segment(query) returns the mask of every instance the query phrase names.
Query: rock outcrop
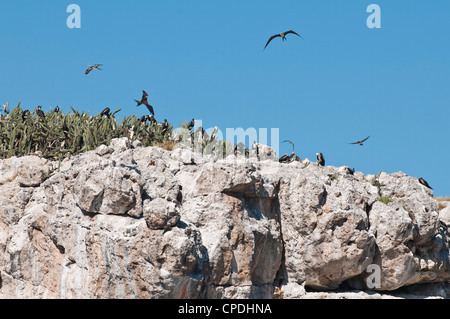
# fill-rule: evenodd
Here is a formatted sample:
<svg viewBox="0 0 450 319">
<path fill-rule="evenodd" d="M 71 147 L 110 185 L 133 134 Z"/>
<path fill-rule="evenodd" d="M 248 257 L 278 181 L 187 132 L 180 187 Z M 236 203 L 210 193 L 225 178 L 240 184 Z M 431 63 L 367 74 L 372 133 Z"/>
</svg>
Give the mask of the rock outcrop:
<svg viewBox="0 0 450 319">
<path fill-rule="evenodd" d="M 431 191 L 424 187 L 414 178 L 401 173 L 364 176 L 345 167 L 321 167 L 307 161 L 282 164 L 267 158 L 274 157 L 272 151 L 264 149 L 265 158 L 234 156 L 218 159 L 211 155 L 199 155 L 184 147 L 169 151 L 154 147 L 145 148 L 124 138 L 59 163 L 32 156 L 0 160 L 0 298 L 374 298 L 420 296 L 450 297 L 449 211 L 440 211 Z M 379 278 L 374 279 L 372 270 L 379 270 Z"/>
</svg>

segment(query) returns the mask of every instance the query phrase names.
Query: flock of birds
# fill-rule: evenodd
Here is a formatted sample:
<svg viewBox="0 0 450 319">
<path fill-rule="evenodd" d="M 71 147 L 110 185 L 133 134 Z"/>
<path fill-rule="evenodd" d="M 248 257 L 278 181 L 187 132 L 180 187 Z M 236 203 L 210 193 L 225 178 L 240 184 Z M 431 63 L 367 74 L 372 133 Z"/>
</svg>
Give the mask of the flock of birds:
<svg viewBox="0 0 450 319">
<path fill-rule="evenodd" d="M 134 100 L 137 104 L 137 106 L 145 105 L 151 115 L 145 115 L 139 119 L 142 122 L 149 121 L 154 124 L 158 123 L 154 116 L 155 116 L 154 108 L 148 101 L 149 96 L 145 90 L 143 90 L 143 94 L 141 100 Z M 292 145 L 293 151 L 291 155 L 287 154 L 278 159 L 280 163 L 288 163 L 300 159 L 295 153 L 295 145 L 291 140 L 286 140 L 282 143 L 288 143 Z M 270 43 L 275 39 L 279 37 L 283 42 L 287 40 L 287 34 L 293 34 L 303 39 L 301 35 L 292 30 L 273 35 L 269 38 L 264 48 L 264 51 Z M 104 64 L 94 64 L 93 66 L 89 65 L 87 70 L 85 71 L 85 75 L 89 74 L 94 70 L 104 70 L 100 68 Z M 318 166 L 325 166 L 325 159 L 323 153 L 316 153 Z M 103 117 L 105 116 L 109 118 L 112 116 L 110 108 L 106 108 L 99 114 Z M 166 118 L 161 124 L 163 133 L 167 132 L 169 125 Z M 363 146 L 364 144 L 371 136 L 366 138 L 349 144 Z M 432 189 L 432 188 L 425 179 L 419 177 L 419 182 L 427 188 Z M 39 106 L 36 112 L 38 116 L 44 119 L 45 115 L 40 106 Z M 195 119 L 192 120 L 187 126 L 190 132 L 195 127 Z M 27 110 L 22 113 L 22 119 L 25 120 L 29 115 L 31 113 Z M 68 128 L 65 122 L 63 128 L 64 134 L 68 133 Z M 59 107 L 56 107 L 52 112 L 59 112 Z M 355 169 L 350 169 L 351 174 L 355 172 Z"/>
</svg>

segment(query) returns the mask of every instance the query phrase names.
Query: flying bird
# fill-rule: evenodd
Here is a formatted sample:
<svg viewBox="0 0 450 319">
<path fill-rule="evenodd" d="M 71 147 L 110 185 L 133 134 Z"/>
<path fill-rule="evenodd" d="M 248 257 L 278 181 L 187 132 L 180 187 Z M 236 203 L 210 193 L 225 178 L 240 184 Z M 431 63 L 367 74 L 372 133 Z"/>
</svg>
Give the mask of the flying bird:
<svg viewBox="0 0 450 319">
<path fill-rule="evenodd" d="M 292 145 L 293 149 L 294 152 L 295 150 L 295 145 L 292 141 L 288 140 L 286 140 L 283 142 L 281 143 L 288 143 Z"/>
<path fill-rule="evenodd" d="M 266 48 L 272 40 L 278 37 L 281 37 L 283 41 L 287 41 L 286 35 L 289 34 L 294 34 L 298 36 L 303 39 L 301 36 L 294 31 L 292 30 L 282 33 L 278 34 L 277 34 L 270 37 L 264 49 L 266 49 Z"/>
<path fill-rule="evenodd" d="M 137 102 L 137 106 L 139 106 L 143 104 L 145 105 L 153 116 L 155 115 L 153 107 L 149 104 L 148 100 L 148 96 L 149 96 L 143 89 L 143 95 L 141 101 L 135 100 Z"/>
<path fill-rule="evenodd" d="M 419 180 L 420 184 L 421 184 L 430 189 L 433 190 L 433 188 L 429 185 L 427 181 L 422 178 L 419 178 Z"/>
<path fill-rule="evenodd" d="M 324 157 L 322 153 L 318 153 L 316 154 L 318 162 L 317 163 L 321 166 L 325 166 L 325 161 Z"/>
<path fill-rule="evenodd" d="M 98 67 L 104 65 L 102 64 L 96 64 L 93 66 L 89 65 L 88 68 L 85 73 L 87 75 L 93 70 L 103 70 Z"/>
<path fill-rule="evenodd" d="M 348 143 L 352 145 L 356 145 L 360 144 L 358 145 L 363 146 L 363 143 L 368 140 L 371 136 L 368 137 L 363 140 L 352 143 Z"/>
</svg>

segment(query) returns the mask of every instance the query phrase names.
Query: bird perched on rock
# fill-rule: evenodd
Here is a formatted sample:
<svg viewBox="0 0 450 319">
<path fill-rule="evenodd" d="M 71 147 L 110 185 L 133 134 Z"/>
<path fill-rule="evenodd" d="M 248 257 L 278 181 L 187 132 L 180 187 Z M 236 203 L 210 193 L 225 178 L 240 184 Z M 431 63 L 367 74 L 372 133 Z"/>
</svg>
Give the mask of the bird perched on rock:
<svg viewBox="0 0 450 319">
<path fill-rule="evenodd" d="M 267 47 L 272 40 L 278 37 L 281 37 L 283 41 L 287 41 L 286 35 L 289 34 L 294 34 L 303 39 L 301 36 L 294 31 L 292 30 L 291 30 L 278 34 L 274 35 L 270 37 L 264 49 Z"/>
<path fill-rule="evenodd" d="M 152 106 L 152 105 L 149 104 L 148 99 L 149 95 L 143 90 L 143 95 L 141 99 L 141 101 L 135 100 L 137 102 L 137 106 L 139 106 L 143 104 L 145 105 L 153 116 L 156 114 L 154 114 L 154 110 Z"/>
<path fill-rule="evenodd" d="M 324 157 L 322 153 L 318 153 L 316 154 L 318 162 L 317 163 L 321 166 L 325 166 L 325 161 Z"/>
<path fill-rule="evenodd" d="M 352 143 L 348 143 L 352 145 L 356 145 L 360 144 L 358 145 L 363 146 L 363 143 L 368 140 L 371 136 L 368 137 L 360 141 L 359 141 Z"/>
<path fill-rule="evenodd" d="M 420 184 L 421 184 L 430 189 L 433 190 L 433 189 L 428 183 L 425 179 L 421 178 L 419 178 L 419 180 Z"/>
<path fill-rule="evenodd" d="M 89 65 L 87 70 L 85 72 L 86 76 L 87 75 L 93 70 L 103 70 L 98 67 L 104 65 L 102 64 L 96 64 L 93 66 Z"/>
<path fill-rule="evenodd" d="M 286 154 L 280 158 L 279 161 L 280 163 L 284 163 L 288 161 L 289 160 L 289 156 L 290 155 Z"/>
<path fill-rule="evenodd" d="M 106 116 L 107 118 L 111 118 L 110 110 L 111 112 L 110 108 L 106 107 L 108 108 L 106 108 L 102 111 L 100 115 L 102 116 L 100 117 Z"/>
</svg>

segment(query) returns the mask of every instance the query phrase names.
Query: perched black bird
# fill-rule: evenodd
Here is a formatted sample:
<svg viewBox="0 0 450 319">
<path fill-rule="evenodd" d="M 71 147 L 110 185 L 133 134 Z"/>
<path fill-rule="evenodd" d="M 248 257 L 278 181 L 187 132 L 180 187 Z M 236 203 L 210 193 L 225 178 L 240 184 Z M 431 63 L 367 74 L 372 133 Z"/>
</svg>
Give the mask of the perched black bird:
<svg viewBox="0 0 450 319">
<path fill-rule="evenodd" d="M 167 120 L 166 118 L 162 124 L 162 132 L 165 133 L 166 133 L 169 127 L 169 125 L 167 121 Z"/>
<path fill-rule="evenodd" d="M 63 128 L 63 132 L 68 133 L 69 131 L 69 129 L 65 121 L 63 123 L 62 130 Z"/>
<path fill-rule="evenodd" d="M 277 34 L 270 37 L 264 49 L 267 47 L 272 40 L 278 37 L 281 37 L 283 41 L 287 41 L 286 35 L 289 34 L 294 34 L 298 36 L 303 39 L 301 36 L 294 31 L 292 30 L 282 33 L 278 34 Z"/>
<path fill-rule="evenodd" d="M 280 163 L 284 163 L 289 161 L 290 156 L 287 154 L 286 154 L 280 158 L 279 161 Z"/>
<path fill-rule="evenodd" d="M 322 153 L 318 153 L 316 154 L 318 162 L 317 163 L 321 166 L 325 166 L 325 161 L 324 157 Z"/>
<path fill-rule="evenodd" d="M 149 115 L 149 118 L 148 119 L 151 123 L 156 124 L 157 122 L 157 121 L 153 115 Z"/>
<path fill-rule="evenodd" d="M 100 115 L 103 117 L 104 116 L 108 117 L 106 118 L 111 118 L 110 110 L 111 112 L 110 108 L 105 108 Z"/>
<path fill-rule="evenodd" d="M 348 143 L 352 145 L 356 145 L 360 144 L 358 145 L 363 146 L 363 143 L 368 140 L 371 136 L 368 137 L 363 140 L 352 143 Z"/>
<path fill-rule="evenodd" d="M 189 131 L 191 131 L 195 125 L 195 119 L 191 119 L 193 120 L 187 125 L 189 126 L 187 126 Z"/>
<path fill-rule="evenodd" d="M 38 110 L 37 108 L 36 113 L 40 118 L 44 120 L 45 119 L 45 115 L 43 111 L 41 110 L 42 106 L 38 106 Z"/>
<path fill-rule="evenodd" d="M 145 105 L 153 116 L 155 115 L 153 107 L 149 104 L 148 99 L 148 95 L 143 89 L 143 95 L 141 101 L 135 100 L 137 102 L 137 106 L 139 106 L 143 104 Z"/>
<path fill-rule="evenodd" d="M 420 184 L 421 184 L 428 188 L 432 190 L 433 188 L 429 185 L 427 181 L 422 178 L 419 178 L 419 180 Z"/>
<path fill-rule="evenodd" d="M 22 120 L 24 123 L 29 116 L 30 114 L 30 111 L 28 110 L 26 110 L 22 112 Z"/>
<path fill-rule="evenodd" d="M 89 65 L 88 68 L 85 73 L 87 75 L 93 70 L 103 70 L 98 67 L 104 65 L 102 64 L 96 64 L 93 66 Z"/>
<path fill-rule="evenodd" d="M 60 109 L 60 107 L 58 106 L 52 111 L 55 113 L 59 113 Z"/>
<path fill-rule="evenodd" d="M 142 116 L 139 120 L 140 122 L 145 123 L 145 122 L 150 120 L 150 119 L 149 115 L 146 115 Z"/>
</svg>

